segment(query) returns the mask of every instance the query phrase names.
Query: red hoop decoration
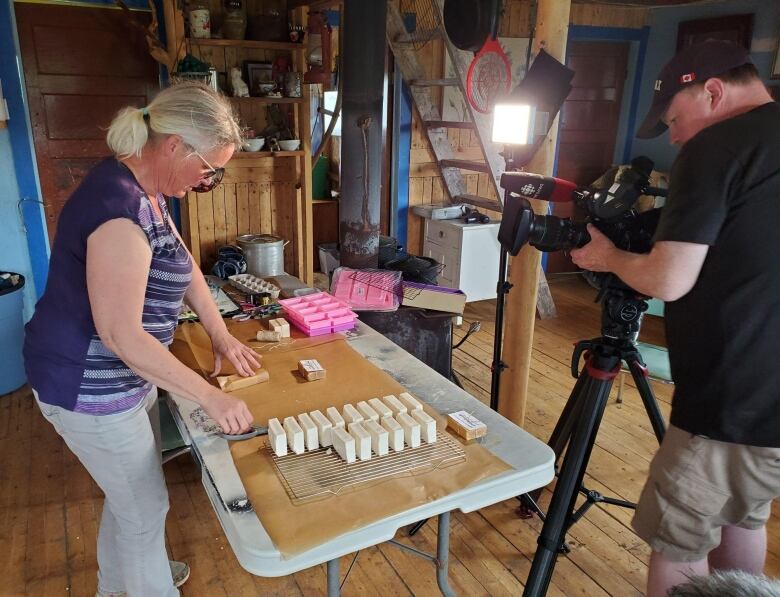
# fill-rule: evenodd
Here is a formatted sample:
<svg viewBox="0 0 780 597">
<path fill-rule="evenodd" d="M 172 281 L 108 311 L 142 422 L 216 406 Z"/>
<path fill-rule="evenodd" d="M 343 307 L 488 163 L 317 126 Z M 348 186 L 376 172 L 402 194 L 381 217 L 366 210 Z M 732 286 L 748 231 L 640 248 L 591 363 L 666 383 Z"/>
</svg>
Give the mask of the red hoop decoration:
<svg viewBox="0 0 780 597">
<path fill-rule="evenodd" d="M 472 62 L 467 72 L 466 87 L 466 95 L 473 108 L 479 112 L 485 114 L 491 111 L 497 99 L 503 95 L 508 94 L 511 88 L 511 65 L 499 42 L 490 36 Z"/>
</svg>

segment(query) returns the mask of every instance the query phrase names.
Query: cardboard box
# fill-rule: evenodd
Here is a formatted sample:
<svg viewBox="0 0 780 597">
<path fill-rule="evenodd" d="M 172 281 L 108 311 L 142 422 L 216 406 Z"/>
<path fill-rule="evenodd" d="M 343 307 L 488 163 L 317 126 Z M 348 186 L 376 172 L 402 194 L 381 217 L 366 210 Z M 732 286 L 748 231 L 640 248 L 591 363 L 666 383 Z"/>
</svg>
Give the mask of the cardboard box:
<svg viewBox="0 0 780 597">
<path fill-rule="evenodd" d="M 455 313 L 456 314 L 462 314 L 464 310 L 466 301 L 466 296 L 461 290 L 412 282 L 402 282 L 403 294 L 402 305 Z"/>
</svg>

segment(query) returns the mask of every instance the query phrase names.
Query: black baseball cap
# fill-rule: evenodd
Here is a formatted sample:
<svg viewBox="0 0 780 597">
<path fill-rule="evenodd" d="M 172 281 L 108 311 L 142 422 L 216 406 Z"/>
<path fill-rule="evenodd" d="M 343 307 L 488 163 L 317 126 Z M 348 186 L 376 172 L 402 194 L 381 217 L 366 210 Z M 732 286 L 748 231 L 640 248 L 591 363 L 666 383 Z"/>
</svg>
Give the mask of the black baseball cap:
<svg viewBox="0 0 780 597">
<path fill-rule="evenodd" d="M 667 128 L 661 119 L 675 95 L 690 84 L 701 83 L 711 78 L 743 65 L 752 63 L 747 50 L 743 47 L 728 41 L 718 40 L 709 40 L 689 46 L 680 51 L 664 66 L 655 82 L 653 100 L 647 115 L 636 133 L 637 138 L 653 138 L 663 133 Z"/>
</svg>

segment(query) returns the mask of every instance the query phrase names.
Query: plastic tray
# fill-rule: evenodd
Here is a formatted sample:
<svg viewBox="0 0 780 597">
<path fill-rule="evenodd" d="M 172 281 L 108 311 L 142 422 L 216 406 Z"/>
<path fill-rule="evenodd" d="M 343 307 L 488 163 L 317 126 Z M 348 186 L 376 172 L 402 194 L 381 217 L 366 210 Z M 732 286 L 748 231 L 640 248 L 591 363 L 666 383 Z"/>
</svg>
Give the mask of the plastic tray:
<svg viewBox="0 0 780 597">
<path fill-rule="evenodd" d="M 347 304 L 324 292 L 320 292 L 278 301 L 284 309 L 289 321 L 309 336 L 314 336 L 352 329 L 356 323 L 357 316 Z"/>
<path fill-rule="evenodd" d="M 229 276 L 229 280 L 232 286 L 245 293 L 250 294 L 269 293 L 273 300 L 279 299 L 280 289 L 276 286 L 258 277 L 251 274 L 239 274 L 237 275 Z"/>
<path fill-rule="evenodd" d="M 331 287 L 331 293 L 338 299 L 342 300 L 356 310 L 379 311 L 394 311 L 398 309 L 402 275 L 401 271 L 379 270 L 355 270 L 344 267 L 339 267 L 334 271 Z"/>
</svg>

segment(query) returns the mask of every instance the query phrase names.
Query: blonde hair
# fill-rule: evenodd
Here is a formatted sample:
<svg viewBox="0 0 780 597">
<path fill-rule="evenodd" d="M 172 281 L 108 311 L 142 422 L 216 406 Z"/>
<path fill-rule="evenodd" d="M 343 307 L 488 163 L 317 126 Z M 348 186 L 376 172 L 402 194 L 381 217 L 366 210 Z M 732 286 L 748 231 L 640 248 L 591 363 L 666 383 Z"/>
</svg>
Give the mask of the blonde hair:
<svg viewBox="0 0 780 597">
<path fill-rule="evenodd" d="M 205 152 L 215 148 L 233 145 L 237 147 L 242 143 L 241 130 L 231 105 L 225 97 L 204 84 L 195 82 L 179 82 L 161 91 L 146 108 L 125 107 L 115 116 L 108 129 L 107 144 L 117 157 L 126 158 L 134 155 L 139 157 L 150 138 L 156 135 L 178 135 L 186 145 L 199 152 Z"/>
</svg>

